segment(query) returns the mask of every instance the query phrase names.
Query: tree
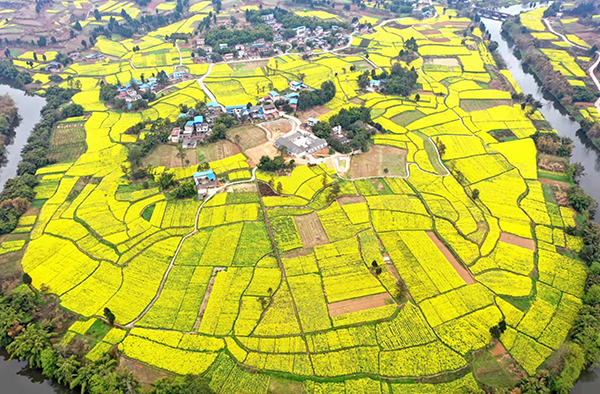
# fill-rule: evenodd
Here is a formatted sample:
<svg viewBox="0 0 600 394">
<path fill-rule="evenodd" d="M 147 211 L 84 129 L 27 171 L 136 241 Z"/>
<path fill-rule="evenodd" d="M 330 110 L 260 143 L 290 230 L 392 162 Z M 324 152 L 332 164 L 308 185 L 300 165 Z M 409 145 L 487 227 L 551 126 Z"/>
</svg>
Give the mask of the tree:
<svg viewBox="0 0 600 394">
<path fill-rule="evenodd" d="M 32 280 L 31 276 L 27 273 L 23 273 L 22 277 L 23 283 L 30 286 L 32 284 Z"/>
<path fill-rule="evenodd" d="M 173 195 L 176 198 L 180 199 L 185 198 L 189 198 L 193 197 L 197 194 L 197 190 L 195 184 L 193 180 L 188 180 L 190 181 L 186 181 L 180 182 L 179 186 L 174 190 Z"/>
<path fill-rule="evenodd" d="M 496 340 L 500 338 L 501 334 L 505 332 L 507 327 L 506 326 L 506 322 L 503 320 L 496 325 L 492 326 L 489 330 L 492 337 L 492 338 L 496 339 Z"/>
<path fill-rule="evenodd" d="M 82 31 L 82 27 L 79 21 L 77 21 L 74 26 L 74 29 L 78 31 Z"/>
<path fill-rule="evenodd" d="M 415 100 L 416 102 L 420 101 L 420 97 L 421 98 L 419 93 L 418 92 L 415 96 Z"/>
<path fill-rule="evenodd" d="M 108 307 L 105 307 L 103 312 L 110 325 L 113 326 L 115 321 L 115 316 L 112 312 Z"/>
<path fill-rule="evenodd" d="M 57 370 L 58 357 L 55 351 L 51 347 L 47 347 L 47 348 L 43 350 L 40 357 L 41 361 L 41 367 L 43 375 L 51 379 L 54 378 Z"/>
<path fill-rule="evenodd" d="M 177 147 L 177 152 L 175 156 L 181 160 L 182 168 L 183 166 L 184 160 L 187 156 L 187 155 L 181 143 Z"/>
<path fill-rule="evenodd" d="M 84 48 L 87 48 L 87 43 L 85 39 L 82 39 L 81 43 Z"/>
<path fill-rule="evenodd" d="M 72 357 L 66 358 L 60 357 L 58 361 L 58 367 L 55 372 L 54 376 L 60 384 L 68 385 L 77 377 L 80 364 L 75 355 L 70 356 Z"/>
<path fill-rule="evenodd" d="M 42 353 L 46 348 L 50 347 L 50 340 L 54 335 L 44 328 L 42 328 L 35 324 L 30 323 L 6 348 L 11 355 L 11 359 L 15 357 L 22 360 L 27 360 L 32 368 L 40 368 L 42 365 Z"/>
<path fill-rule="evenodd" d="M 596 284 L 594 284 L 588 289 L 584 297 L 584 302 L 589 305 L 595 306 L 600 304 L 600 285 Z"/>
<path fill-rule="evenodd" d="M 472 192 L 472 196 L 473 200 L 477 200 L 479 199 L 480 191 L 477 189 L 473 189 Z"/>
<path fill-rule="evenodd" d="M 158 177 L 157 181 L 158 185 L 159 186 L 161 190 L 165 190 L 172 186 L 174 183 L 175 174 L 170 172 L 164 172 Z"/>
</svg>

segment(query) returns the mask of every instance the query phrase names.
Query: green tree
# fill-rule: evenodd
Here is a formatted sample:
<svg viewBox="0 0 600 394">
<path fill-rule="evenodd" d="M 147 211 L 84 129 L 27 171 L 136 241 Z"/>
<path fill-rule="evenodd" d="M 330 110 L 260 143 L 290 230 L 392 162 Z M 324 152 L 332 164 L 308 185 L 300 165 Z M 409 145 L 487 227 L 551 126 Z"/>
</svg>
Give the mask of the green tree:
<svg viewBox="0 0 600 394">
<path fill-rule="evenodd" d="M 49 378 L 54 378 L 57 370 L 58 356 L 54 350 L 50 346 L 42 351 L 41 356 L 41 366 L 43 375 Z"/>
<path fill-rule="evenodd" d="M 22 360 L 27 360 L 32 368 L 40 368 L 42 365 L 42 352 L 50 346 L 50 340 L 53 336 L 53 334 L 35 324 L 31 323 L 22 331 L 22 333 L 14 338 L 13 342 L 9 344 L 6 348 L 11 355 L 11 359 L 15 357 Z"/>
<path fill-rule="evenodd" d="M 170 172 L 164 172 L 158 177 L 157 181 L 158 185 L 159 186 L 161 190 L 165 190 L 172 186 L 174 183 L 175 174 Z"/>
<path fill-rule="evenodd" d="M 58 363 L 58 367 L 55 373 L 55 377 L 60 384 L 69 385 L 77 377 L 80 364 L 75 355 L 68 358 L 60 357 Z"/>
<path fill-rule="evenodd" d="M 187 154 L 184 149 L 181 143 L 177 147 L 177 152 L 175 156 L 181 160 L 182 167 L 183 167 L 185 158 L 187 157 Z"/>
<path fill-rule="evenodd" d="M 110 325 L 113 326 L 115 321 L 115 316 L 112 312 L 108 307 L 105 307 L 103 312 L 105 317 L 106 317 Z"/>
</svg>

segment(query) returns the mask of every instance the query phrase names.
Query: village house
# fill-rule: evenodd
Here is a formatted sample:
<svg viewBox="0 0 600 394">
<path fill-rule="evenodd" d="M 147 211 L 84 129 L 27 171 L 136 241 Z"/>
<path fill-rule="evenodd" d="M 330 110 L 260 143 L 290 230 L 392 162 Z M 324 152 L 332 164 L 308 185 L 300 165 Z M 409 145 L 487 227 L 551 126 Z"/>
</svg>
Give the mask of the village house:
<svg viewBox="0 0 600 394">
<path fill-rule="evenodd" d="M 197 48 L 201 47 L 205 45 L 205 39 L 203 38 L 199 38 L 195 40 L 195 45 Z"/>
<path fill-rule="evenodd" d="M 173 129 L 170 135 L 169 140 L 172 143 L 178 144 L 180 142 L 181 138 L 181 128 L 173 128 Z"/>
<path fill-rule="evenodd" d="M 226 53 L 228 54 L 224 54 L 222 57 L 224 61 L 230 61 L 234 59 L 234 54 L 232 53 Z"/>
<path fill-rule="evenodd" d="M 300 26 L 293 29 L 296 33 L 296 37 L 303 37 L 307 32 L 307 28 L 304 26 Z"/>
<path fill-rule="evenodd" d="M 261 17 L 264 22 L 267 22 L 275 19 L 274 14 L 271 13 L 271 14 L 262 15 Z"/>
<path fill-rule="evenodd" d="M 309 154 L 311 154 L 327 147 L 327 141 L 312 134 L 303 131 L 299 131 L 286 136 L 281 137 L 273 144 L 278 148 L 285 148 L 287 153 L 295 157 L 303 157 Z"/>
<path fill-rule="evenodd" d="M 52 61 L 45 67 L 46 72 L 47 71 L 55 72 L 60 70 L 62 68 L 62 64 L 58 62 Z"/>
<path fill-rule="evenodd" d="M 196 172 L 192 175 L 198 191 L 198 197 L 203 200 L 208 194 L 210 189 L 216 188 L 217 184 L 216 176 L 213 170 L 205 170 L 207 171 Z"/>
<path fill-rule="evenodd" d="M 308 117 L 307 123 L 309 127 L 313 127 L 315 125 L 320 122 L 320 120 L 316 118 L 311 118 L 313 117 L 309 118 Z"/>
<path fill-rule="evenodd" d="M 280 94 L 278 92 L 274 91 L 269 91 L 267 98 L 273 101 L 274 101 L 280 98 Z"/>
<path fill-rule="evenodd" d="M 307 88 L 307 87 L 304 83 L 296 81 L 290 81 L 289 86 L 290 90 L 296 92 L 303 89 Z"/>
<path fill-rule="evenodd" d="M 279 113 L 276 107 L 272 104 L 266 104 L 262 106 L 262 108 L 264 116 L 268 116 L 277 117 L 279 116 Z"/>
<path fill-rule="evenodd" d="M 193 135 L 194 127 L 194 122 L 190 120 L 191 121 L 186 122 L 185 126 L 184 127 L 183 136 L 186 137 L 191 137 L 192 133 Z"/>
<path fill-rule="evenodd" d="M 375 80 L 373 79 L 369 81 L 369 88 L 374 90 L 378 90 L 380 89 L 382 84 L 381 85 L 381 80 Z"/>
</svg>

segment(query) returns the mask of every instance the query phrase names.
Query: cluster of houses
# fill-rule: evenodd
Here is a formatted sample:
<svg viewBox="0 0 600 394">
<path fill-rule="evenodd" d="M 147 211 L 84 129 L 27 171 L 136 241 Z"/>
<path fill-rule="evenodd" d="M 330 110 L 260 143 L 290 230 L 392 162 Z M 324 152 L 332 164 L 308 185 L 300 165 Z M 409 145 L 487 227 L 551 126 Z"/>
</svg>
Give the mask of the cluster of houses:
<svg viewBox="0 0 600 394">
<path fill-rule="evenodd" d="M 141 81 L 133 78 L 132 81 L 118 87 L 118 95 L 114 98 L 123 99 L 128 103 L 138 100 L 142 98 L 141 94 L 147 92 L 156 92 L 157 84 L 157 80 L 154 76 Z M 168 75 L 170 82 L 175 83 L 190 77 L 189 73 L 186 71 L 175 71 Z"/>
<path fill-rule="evenodd" d="M 322 27 L 318 26 L 312 30 L 305 26 L 301 26 L 294 28 L 295 36 L 286 39 L 283 34 L 285 29 L 282 24 L 276 21 L 274 14 L 267 14 L 262 16 L 263 21 L 272 28 L 274 35 L 273 43 L 267 42 L 263 39 L 259 39 L 252 43 L 248 44 L 239 44 L 232 48 L 230 53 L 222 55 L 223 61 L 231 61 L 235 59 L 258 59 L 264 54 L 273 51 L 280 52 L 272 45 L 276 44 L 295 43 L 299 47 L 303 46 L 310 41 L 313 49 L 328 49 L 330 44 L 327 38 L 333 36 L 337 38 L 336 45 L 340 46 L 346 44 L 350 41 L 351 37 L 342 27 L 336 26 L 332 26 L 331 30 L 327 31 Z M 212 46 L 206 45 L 205 38 L 197 38 L 194 43 L 196 48 L 202 48 L 207 55 L 204 57 L 196 57 L 195 62 L 211 62 Z M 220 49 L 228 48 L 228 43 L 222 43 L 218 45 Z"/>
<path fill-rule="evenodd" d="M 175 144 L 181 143 L 184 149 L 195 149 L 198 141 L 209 135 L 214 124 L 214 120 L 219 116 L 222 111 L 221 106 L 215 102 L 210 102 L 206 104 L 207 110 L 204 115 L 197 115 L 195 109 L 191 108 L 187 113 L 181 113 L 178 118 L 193 117 L 193 119 L 186 122 L 183 128 L 179 127 L 173 128 L 169 137 L 169 142 Z"/>
</svg>

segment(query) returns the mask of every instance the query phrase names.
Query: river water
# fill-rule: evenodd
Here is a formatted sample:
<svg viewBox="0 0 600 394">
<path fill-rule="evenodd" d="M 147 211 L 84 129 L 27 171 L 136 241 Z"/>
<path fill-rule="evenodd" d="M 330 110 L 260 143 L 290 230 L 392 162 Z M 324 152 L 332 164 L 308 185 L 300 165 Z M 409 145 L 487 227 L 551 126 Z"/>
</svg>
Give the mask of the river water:
<svg viewBox="0 0 600 394">
<path fill-rule="evenodd" d="M 6 164 L 0 168 L 0 191 L 2 190 L 6 181 L 15 176 L 20 158 L 21 150 L 26 143 L 33 127 L 41 118 L 40 112 L 46 101 L 40 96 L 28 96 L 22 91 L 0 83 L 0 94 L 9 94 L 15 102 L 19 110 L 19 114 L 22 119 L 15 131 L 15 135 L 10 146 L 6 146 Z M 5 349 L 0 348 L 0 393 L 21 394 L 70 394 L 74 392 L 44 378 L 40 371 L 29 369 L 26 361 L 8 360 L 8 355 Z"/>
<path fill-rule="evenodd" d="M 482 18 L 493 40 L 499 43 L 498 51 L 505 62 L 508 69 L 525 94 L 532 94 L 534 98 L 540 101 L 543 105 L 540 111 L 553 128 L 557 131 L 559 135 L 568 137 L 573 140 L 574 147 L 571 162 L 579 162 L 584 165 L 586 174 L 580 181 L 581 187 L 591 196 L 600 202 L 600 154 L 581 130 L 578 123 L 570 119 L 564 108 L 549 95 L 544 95 L 538 83 L 533 75 L 525 71 L 521 62 L 515 55 L 512 47 L 501 35 L 501 22 L 486 18 Z M 600 367 L 592 371 L 583 373 L 570 394 L 595 394 L 600 393 Z M 510 14 L 517 14 L 523 10 L 531 9 L 516 5 L 510 7 L 502 8 L 498 10 Z"/>
<path fill-rule="evenodd" d="M 36 123 L 40 120 L 41 116 L 40 111 L 46 102 L 43 97 L 26 95 L 25 92 L 11 87 L 7 85 L 0 84 L 0 94 L 4 95 L 7 93 L 12 97 L 19 110 L 19 114 L 22 119 L 15 131 L 15 136 L 11 145 L 6 147 L 6 165 L 0 168 L 0 191 L 2 190 L 6 181 L 16 175 L 17 167 L 20 160 L 21 150 L 26 143 L 31 131 Z"/>
</svg>

